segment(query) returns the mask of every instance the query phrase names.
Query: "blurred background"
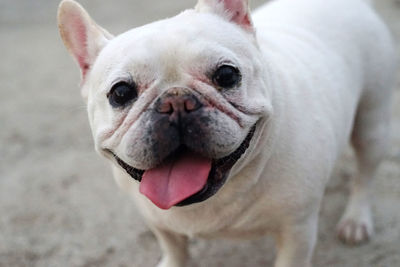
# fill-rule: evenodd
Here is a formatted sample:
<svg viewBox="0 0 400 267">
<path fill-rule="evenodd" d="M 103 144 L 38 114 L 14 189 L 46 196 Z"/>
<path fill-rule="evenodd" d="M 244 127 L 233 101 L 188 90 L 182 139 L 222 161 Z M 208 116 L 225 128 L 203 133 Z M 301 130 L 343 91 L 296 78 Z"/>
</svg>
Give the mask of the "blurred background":
<svg viewBox="0 0 400 267">
<path fill-rule="evenodd" d="M 86 114 L 85 106 L 80 97 L 78 68 L 66 51 L 59 37 L 56 21 L 58 0 L 0 0 L 0 266 L 141 266 L 154 266 L 159 260 L 160 250 L 154 237 L 145 225 L 131 199 L 120 191 L 114 182 L 107 162 L 95 154 Z M 390 155 L 381 168 L 375 184 L 374 216 L 376 233 L 371 243 L 355 248 L 344 246 L 336 240 L 334 231 L 347 199 L 347 181 L 356 170 L 352 153 L 349 149 L 339 163 L 327 189 L 321 212 L 318 241 L 314 259 L 314 266 L 400 266 L 400 86 L 397 82 L 395 101 L 392 145 Z M 122 0 L 106 1 L 80 0 L 83 5 L 97 22 L 114 34 L 119 34 L 133 27 L 173 15 L 184 9 L 194 6 L 196 0 Z M 190 266 L 218 267 L 225 266 L 271 266 L 274 255 L 273 243 L 268 237 L 257 240 L 242 242 L 216 240 L 210 241 L 192 240 L 190 248 L 192 256 Z M 396 40 L 400 45 L 400 0 L 377 0 L 377 8 L 391 29 Z M 251 2 L 254 9 L 264 1 L 255 1 Z"/>
</svg>

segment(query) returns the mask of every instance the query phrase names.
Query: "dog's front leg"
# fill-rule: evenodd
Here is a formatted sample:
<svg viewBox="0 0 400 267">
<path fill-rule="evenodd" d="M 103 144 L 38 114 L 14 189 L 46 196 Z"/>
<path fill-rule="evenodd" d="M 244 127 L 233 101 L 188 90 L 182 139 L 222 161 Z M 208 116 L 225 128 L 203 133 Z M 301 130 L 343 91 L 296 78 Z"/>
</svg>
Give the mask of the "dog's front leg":
<svg viewBox="0 0 400 267">
<path fill-rule="evenodd" d="M 157 266 L 158 267 L 184 267 L 186 263 L 187 257 L 187 237 L 183 235 L 155 227 L 151 229 L 156 236 L 162 251 L 162 256 L 161 260 Z"/>
<path fill-rule="evenodd" d="M 318 215 L 313 215 L 306 220 L 301 222 L 293 221 L 282 225 L 281 230 L 276 238 L 277 250 L 277 257 L 275 263 L 275 267 L 311 267 L 311 259 L 316 241 L 318 222 Z"/>
</svg>

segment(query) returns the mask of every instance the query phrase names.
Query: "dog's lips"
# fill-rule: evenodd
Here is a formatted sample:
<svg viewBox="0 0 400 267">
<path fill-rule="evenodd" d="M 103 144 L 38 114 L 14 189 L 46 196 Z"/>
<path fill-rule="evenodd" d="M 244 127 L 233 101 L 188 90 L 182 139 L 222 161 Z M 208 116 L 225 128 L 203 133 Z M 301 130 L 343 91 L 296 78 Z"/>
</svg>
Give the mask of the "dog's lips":
<svg viewBox="0 0 400 267">
<path fill-rule="evenodd" d="M 204 201 L 218 192 L 220 188 L 224 185 L 231 169 L 233 166 L 241 157 L 246 151 L 249 146 L 255 131 L 257 125 L 254 125 L 249 132 L 247 136 L 240 146 L 231 154 L 223 158 L 211 160 L 211 170 L 208 171 L 208 176 L 204 185 L 202 188 L 191 191 L 184 199 L 179 202 L 174 201 L 171 206 L 158 203 L 154 203 L 161 208 L 166 209 L 170 208 L 172 205 L 179 206 L 184 206 Z M 134 179 L 139 182 L 142 182 L 142 178 L 146 171 L 137 169 L 131 166 L 126 163 L 113 153 L 112 153 L 118 164 Z M 176 157 L 177 155 L 177 151 L 173 153 Z M 179 153 L 186 153 L 184 152 L 178 152 Z M 181 148 L 178 150 L 182 150 L 182 146 Z"/>
</svg>

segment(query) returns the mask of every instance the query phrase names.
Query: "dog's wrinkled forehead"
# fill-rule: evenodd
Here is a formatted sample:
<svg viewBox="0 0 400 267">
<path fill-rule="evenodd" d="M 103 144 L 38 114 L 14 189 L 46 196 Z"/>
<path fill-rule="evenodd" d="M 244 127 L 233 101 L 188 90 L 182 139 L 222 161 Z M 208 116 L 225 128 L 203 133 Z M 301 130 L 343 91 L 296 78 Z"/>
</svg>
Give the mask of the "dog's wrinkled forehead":
<svg viewBox="0 0 400 267">
<path fill-rule="evenodd" d="M 188 10 L 175 17 L 146 25 L 129 31 L 113 39 L 102 51 L 94 67 L 94 72 L 98 70 L 107 71 L 113 76 L 125 71 L 139 72 L 144 75 L 164 76 L 170 80 L 179 79 L 181 74 L 188 70 L 201 71 L 221 62 L 230 62 L 236 65 L 242 64 L 247 65 L 245 61 L 251 58 L 249 46 L 254 46 L 251 36 L 237 26 L 213 14 L 199 13 L 193 10 Z"/>
</svg>

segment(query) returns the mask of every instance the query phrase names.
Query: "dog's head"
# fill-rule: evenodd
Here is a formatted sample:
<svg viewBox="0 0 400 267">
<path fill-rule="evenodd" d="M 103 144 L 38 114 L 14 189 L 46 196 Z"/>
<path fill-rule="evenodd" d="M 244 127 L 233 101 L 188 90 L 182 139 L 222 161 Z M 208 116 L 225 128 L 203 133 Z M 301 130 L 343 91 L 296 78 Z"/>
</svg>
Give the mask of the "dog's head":
<svg viewBox="0 0 400 267">
<path fill-rule="evenodd" d="M 271 105 L 264 78 L 262 56 L 258 48 L 248 6 L 247 0 L 200 0 L 195 9 L 188 10 L 172 18 L 156 22 L 134 29 L 115 37 L 96 24 L 79 4 L 71 0 L 66 0 L 61 3 L 58 16 L 61 35 L 66 46 L 78 63 L 82 74 L 82 94 L 87 102 L 90 122 L 97 150 L 122 168 L 134 179 L 140 182 L 140 191 L 160 208 L 167 209 L 174 205 L 185 205 L 206 200 L 217 192 L 227 179 L 231 170 L 250 146 L 258 122 L 270 115 Z"/>
</svg>

